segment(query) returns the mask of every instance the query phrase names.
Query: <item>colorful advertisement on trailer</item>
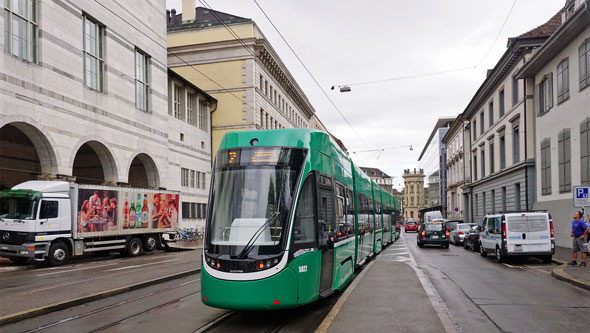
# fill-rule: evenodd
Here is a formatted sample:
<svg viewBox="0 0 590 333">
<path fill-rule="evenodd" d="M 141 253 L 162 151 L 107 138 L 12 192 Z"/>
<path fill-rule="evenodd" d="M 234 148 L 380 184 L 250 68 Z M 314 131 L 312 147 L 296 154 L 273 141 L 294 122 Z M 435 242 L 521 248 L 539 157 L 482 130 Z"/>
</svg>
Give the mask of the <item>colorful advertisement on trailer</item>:
<svg viewBox="0 0 590 333">
<path fill-rule="evenodd" d="M 116 234 L 124 231 L 158 229 L 177 229 L 179 214 L 179 195 L 174 193 L 166 193 L 135 189 L 114 190 L 97 188 L 80 188 L 78 194 L 78 201 L 77 205 L 78 211 L 78 233 Z"/>
</svg>

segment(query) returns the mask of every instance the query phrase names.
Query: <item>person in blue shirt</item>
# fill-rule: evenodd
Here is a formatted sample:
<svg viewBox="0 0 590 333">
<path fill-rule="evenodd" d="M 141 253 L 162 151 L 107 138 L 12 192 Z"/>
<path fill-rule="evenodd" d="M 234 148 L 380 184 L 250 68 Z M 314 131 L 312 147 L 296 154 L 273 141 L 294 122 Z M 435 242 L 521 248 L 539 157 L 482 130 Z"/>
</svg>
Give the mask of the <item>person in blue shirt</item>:
<svg viewBox="0 0 590 333">
<path fill-rule="evenodd" d="M 582 261 L 579 266 L 586 266 L 587 252 L 584 246 L 585 238 L 588 233 L 590 229 L 586 223 L 582 219 L 583 214 L 580 212 L 576 212 L 573 217 L 571 237 L 573 237 L 573 260 L 569 265 L 577 265 L 578 252 L 582 251 Z"/>
</svg>

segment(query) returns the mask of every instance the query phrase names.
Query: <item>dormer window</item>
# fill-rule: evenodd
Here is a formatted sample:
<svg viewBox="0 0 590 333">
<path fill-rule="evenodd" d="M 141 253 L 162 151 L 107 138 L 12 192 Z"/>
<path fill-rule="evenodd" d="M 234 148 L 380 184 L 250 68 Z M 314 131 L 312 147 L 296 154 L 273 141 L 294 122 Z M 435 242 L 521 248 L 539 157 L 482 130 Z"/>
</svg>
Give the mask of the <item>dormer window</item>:
<svg viewBox="0 0 590 333">
<path fill-rule="evenodd" d="M 569 0 L 566 2 L 564 16 L 565 16 L 565 20 L 568 20 L 573 14 L 575 10 L 575 0 Z"/>
</svg>

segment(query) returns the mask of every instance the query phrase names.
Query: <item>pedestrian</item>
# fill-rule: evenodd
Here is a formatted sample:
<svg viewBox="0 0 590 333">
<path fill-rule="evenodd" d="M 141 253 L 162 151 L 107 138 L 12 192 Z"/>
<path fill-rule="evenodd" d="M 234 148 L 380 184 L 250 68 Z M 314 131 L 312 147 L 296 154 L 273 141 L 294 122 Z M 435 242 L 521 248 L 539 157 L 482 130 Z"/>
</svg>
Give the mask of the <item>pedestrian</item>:
<svg viewBox="0 0 590 333">
<path fill-rule="evenodd" d="M 576 212 L 573 216 L 571 237 L 573 237 L 573 259 L 570 265 L 577 265 L 578 252 L 582 252 L 582 261 L 579 266 L 586 266 L 587 250 L 584 246 L 585 238 L 588 233 L 590 229 L 582 219 L 584 215 L 580 212 Z"/>
</svg>

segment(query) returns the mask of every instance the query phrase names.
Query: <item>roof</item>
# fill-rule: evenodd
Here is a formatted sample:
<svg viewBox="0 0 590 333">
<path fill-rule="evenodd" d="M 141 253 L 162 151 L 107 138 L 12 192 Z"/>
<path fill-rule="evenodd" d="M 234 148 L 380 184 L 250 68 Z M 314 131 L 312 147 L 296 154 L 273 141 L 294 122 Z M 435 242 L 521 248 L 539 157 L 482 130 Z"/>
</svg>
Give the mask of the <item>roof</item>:
<svg viewBox="0 0 590 333">
<path fill-rule="evenodd" d="M 548 37 L 556 31 L 560 27 L 561 23 L 561 17 L 564 10 L 563 8 L 559 11 L 545 23 L 516 37 L 510 38 L 509 37 L 508 41 L 509 46 L 513 40 L 523 39 L 538 38 L 544 38 Z"/>
<path fill-rule="evenodd" d="M 381 170 L 377 168 L 367 167 L 360 167 L 365 173 L 371 177 L 390 178 L 392 178 L 391 177 Z"/>
<path fill-rule="evenodd" d="M 517 78 L 521 79 L 525 78 L 532 77 L 560 53 L 575 39 L 586 29 L 590 26 L 590 1 L 586 0 L 584 5 L 580 5 L 572 15 L 547 39 L 534 55 L 517 74 Z"/>
<path fill-rule="evenodd" d="M 452 139 L 452 138 L 456 132 L 462 125 L 464 121 L 464 120 L 461 114 L 459 114 L 455 120 L 453 122 L 450 127 L 448 131 L 445 135 L 442 140 L 445 144 Z"/>
<path fill-rule="evenodd" d="M 194 89 L 201 94 L 205 96 L 208 100 L 208 101 L 212 101 L 217 102 L 217 99 L 213 97 L 180 75 L 173 70 L 169 68 L 168 69 L 168 75 L 179 80 L 180 81 L 184 84 Z"/>
<path fill-rule="evenodd" d="M 439 118 L 432 131 L 429 138 L 422 151 L 418 159 L 418 161 L 420 161 L 427 149 L 430 143 L 438 129 L 444 127 L 449 127 L 452 122 L 457 118 L 455 117 L 443 117 Z"/>
<path fill-rule="evenodd" d="M 170 11 L 167 10 L 168 30 L 193 29 L 191 28 L 207 27 L 219 25 L 236 23 L 251 22 L 252 20 L 248 18 L 241 17 L 234 15 L 202 7 L 195 7 L 196 15 L 194 19 L 187 22 L 183 22 L 181 13 L 176 14 L 175 8 Z"/>
</svg>

